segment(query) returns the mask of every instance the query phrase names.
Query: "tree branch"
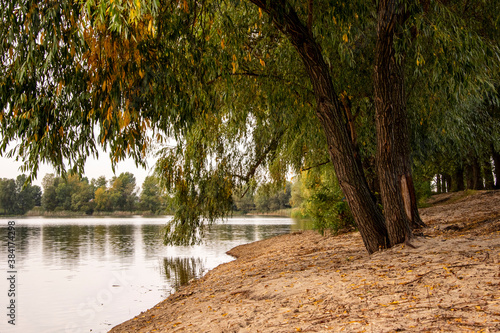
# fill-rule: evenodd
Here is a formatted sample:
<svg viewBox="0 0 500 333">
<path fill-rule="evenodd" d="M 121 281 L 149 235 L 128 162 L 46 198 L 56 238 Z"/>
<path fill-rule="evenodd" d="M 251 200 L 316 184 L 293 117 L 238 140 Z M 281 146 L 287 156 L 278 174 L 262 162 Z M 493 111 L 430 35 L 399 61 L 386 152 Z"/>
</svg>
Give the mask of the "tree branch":
<svg viewBox="0 0 500 333">
<path fill-rule="evenodd" d="M 331 162 L 330 160 L 323 162 L 319 164 L 311 166 L 312 167 L 302 168 L 301 167 L 301 171 L 307 171 L 314 168 L 324 165 L 325 165 Z"/>
<path fill-rule="evenodd" d="M 313 16 L 313 0 L 309 0 L 308 3 L 308 19 L 307 26 L 310 34 L 312 34 L 312 30 Z"/>
</svg>

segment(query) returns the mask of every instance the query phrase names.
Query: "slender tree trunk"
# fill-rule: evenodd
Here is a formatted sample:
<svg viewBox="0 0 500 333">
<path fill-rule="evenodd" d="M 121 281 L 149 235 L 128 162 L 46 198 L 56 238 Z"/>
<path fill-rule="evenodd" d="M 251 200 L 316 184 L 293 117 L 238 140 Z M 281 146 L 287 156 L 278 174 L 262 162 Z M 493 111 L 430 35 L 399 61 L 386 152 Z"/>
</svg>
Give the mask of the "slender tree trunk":
<svg viewBox="0 0 500 333">
<path fill-rule="evenodd" d="M 442 189 L 442 183 L 441 174 L 438 173 L 436 176 L 436 192 L 437 194 L 441 194 L 443 192 Z"/>
<path fill-rule="evenodd" d="M 362 170 L 355 156 L 355 149 L 346 126 L 347 122 L 343 107 L 335 91 L 328 67 L 323 58 L 320 48 L 307 28 L 292 9 L 287 7 L 284 1 L 274 0 L 250 0 L 271 16 L 276 27 L 289 38 L 299 54 L 313 86 L 316 102 L 316 114 L 325 132 L 329 154 L 331 159 L 341 187 L 345 195 L 368 252 L 372 253 L 380 249 L 390 247 L 383 215 L 373 198 L 368 186 Z"/>
<path fill-rule="evenodd" d="M 395 60 L 394 38 L 397 33 L 396 29 L 403 21 L 403 6 L 397 0 L 380 0 L 378 10 L 377 39 L 375 53 L 374 81 L 377 137 L 377 165 L 380 182 L 381 195 L 385 218 L 391 246 L 405 241 L 412 237 L 411 227 L 417 227 L 422 224 L 418 211 L 411 170 L 407 118 L 403 59 Z"/>
<path fill-rule="evenodd" d="M 496 189 L 500 189 L 500 153 L 493 148 L 492 151 L 492 155 L 494 166 L 494 174 L 496 179 L 495 188 Z"/>
<path fill-rule="evenodd" d="M 494 189 L 495 183 L 494 185 L 494 180 L 492 164 L 490 159 L 489 157 L 483 162 L 483 166 L 482 170 L 484 175 L 485 183 L 485 187 L 483 187 L 487 190 L 491 190 Z"/>
<path fill-rule="evenodd" d="M 471 189 L 470 190 L 474 189 L 474 185 L 473 168 L 472 163 L 468 162 L 467 162 L 465 166 L 465 171 L 466 185 L 467 189 Z"/>
<path fill-rule="evenodd" d="M 444 186 L 443 188 L 445 192 L 451 192 L 452 183 L 452 179 L 451 175 L 447 174 L 443 174 L 442 177 Z"/>
</svg>

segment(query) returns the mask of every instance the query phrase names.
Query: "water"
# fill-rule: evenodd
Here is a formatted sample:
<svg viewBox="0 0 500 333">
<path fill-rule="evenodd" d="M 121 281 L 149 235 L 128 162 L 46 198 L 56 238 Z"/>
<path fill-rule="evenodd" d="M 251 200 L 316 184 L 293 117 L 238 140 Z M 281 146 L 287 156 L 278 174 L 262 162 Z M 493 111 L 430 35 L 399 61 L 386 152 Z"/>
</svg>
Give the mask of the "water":
<svg viewBox="0 0 500 333">
<path fill-rule="evenodd" d="M 225 223 L 216 225 L 207 233 L 203 244 L 191 247 L 167 247 L 162 244 L 161 231 L 168 218 L 80 218 L 76 219 L 48 218 L 34 218 L 14 219 L 16 235 L 15 260 L 15 297 L 9 297 L 8 236 L 8 219 L 0 219 L 0 310 L 0 332 L 47 333 L 61 332 L 65 333 L 106 332 L 114 326 L 152 307 L 193 278 L 198 277 L 220 264 L 234 259 L 224 252 L 238 245 L 290 232 L 299 228 L 291 219 L 254 217 L 230 218 Z M 11 299 L 15 300 L 15 326 L 9 324 L 8 309 Z"/>
</svg>

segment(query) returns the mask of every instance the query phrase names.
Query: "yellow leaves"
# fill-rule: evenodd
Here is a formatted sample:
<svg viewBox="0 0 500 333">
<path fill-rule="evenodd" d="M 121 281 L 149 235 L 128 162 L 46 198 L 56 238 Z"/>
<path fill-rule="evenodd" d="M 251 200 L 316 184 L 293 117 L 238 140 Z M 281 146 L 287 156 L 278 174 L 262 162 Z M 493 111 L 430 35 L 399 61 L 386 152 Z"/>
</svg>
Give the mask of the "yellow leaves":
<svg viewBox="0 0 500 333">
<path fill-rule="evenodd" d="M 63 87 L 63 83 L 61 80 L 58 84 L 56 91 L 56 95 L 59 96 L 61 93 Z"/>
<path fill-rule="evenodd" d="M 60 130 L 58 131 L 60 136 L 63 137 L 64 137 L 64 130 L 62 126 L 58 129 Z"/>
<path fill-rule="evenodd" d="M 184 0 L 183 4 L 183 8 L 186 13 L 189 13 L 189 6 L 187 2 L 187 0 Z"/>
<path fill-rule="evenodd" d="M 111 122 L 112 116 L 113 106 L 109 106 L 108 110 L 107 111 L 106 120 L 109 122 Z"/>
<path fill-rule="evenodd" d="M 120 126 L 120 130 L 122 130 L 130 124 L 130 114 L 128 111 L 124 111 L 121 115 L 121 117 L 119 121 Z"/>
<path fill-rule="evenodd" d="M 343 34 L 342 39 L 346 44 L 348 42 L 348 38 L 347 34 Z"/>
<path fill-rule="evenodd" d="M 259 10 L 259 19 L 263 18 L 262 17 L 262 11 L 260 7 L 259 6 L 258 12 Z"/>
<path fill-rule="evenodd" d="M 266 67 L 264 66 L 266 65 L 264 60 L 263 59 L 259 59 L 260 63 L 262 67 Z"/>
<path fill-rule="evenodd" d="M 420 66 L 425 64 L 425 61 L 422 56 L 418 55 L 420 56 L 417 56 L 416 62 L 417 66 Z"/>
<path fill-rule="evenodd" d="M 233 54 L 232 59 L 233 60 L 232 63 L 232 72 L 233 74 L 236 73 L 237 67 L 238 67 L 236 55 Z"/>
</svg>

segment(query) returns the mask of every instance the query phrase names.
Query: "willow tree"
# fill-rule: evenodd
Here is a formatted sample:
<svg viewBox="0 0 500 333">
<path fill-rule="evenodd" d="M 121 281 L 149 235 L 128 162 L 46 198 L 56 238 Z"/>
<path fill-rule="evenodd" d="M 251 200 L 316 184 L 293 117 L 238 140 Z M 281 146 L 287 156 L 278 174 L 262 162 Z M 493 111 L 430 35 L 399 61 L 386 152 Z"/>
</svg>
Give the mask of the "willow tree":
<svg viewBox="0 0 500 333">
<path fill-rule="evenodd" d="M 65 1 L 1 1 L 0 50 L 2 54 L 0 92 L 2 153 L 12 140 L 22 139 L 9 154 L 20 156 L 35 177 L 39 162 L 51 162 L 63 172 L 65 162 L 80 171 L 87 156 L 96 155 L 98 145 L 109 149 L 113 162 L 130 155 L 140 164 L 151 145 L 162 144 L 157 170 L 164 184 L 175 193 L 177 212 L 166 236 L 166 242 L 193 243 L 204 225 L 229 212 L 234 191 L 241 191 L 261 173 L 282 180 L 290 167 L 299 170 L 330 159 L 369 253 L 407 239 L 409 232 L 393 235 L 367 184 L 362 165 L 362 150 L 352 105 L 357 109 L 373 100 L 373 46 L 381 51 L 375 57 L 376 63 L 393 63 L 396 75 L 406 67 L 397 63 L 392 38 L 412 29 L 405 22 L 423 11 L 416 2 L 410 11 L 400 9 L 386 13 L 381 1 L 379 7 L 363 2 L 341 3 L 285 1 L 281 0 L 237 2 L 211 1 L 88 1 L 84 3 Z M 393 170 L 389 186 L 408 176 L 409 156 L 405 142 L 400 150 L 389 150 L 389 158 L 379 160 L 379 169 Z M 401 185 L 392 192 L 396 199 L 385 210 L 397 209 L 395 216 L 405 211 Z M 384 30 L 391 31 L 386 40 L 389 52 L 377 46 L 377 34 Z M 408 219 L 392 218 L 392 223 L 400 229 L 408 230 Z M 375 94 L 380 105 L 393 105 L 392 96 Z M 396 140 L 408 130 L 396 126 L 387 137 Z M 381 107 L 376 115 L 386 116 L 387 108 Z M 376 83 L 385 78 L 376 76 Z M 380 187 L 387 185 L 384 177 Z M 402 87 L 404 80 L 395 83 Z M 378 11 L 377 19 L 371 14 Z"/>
</svg>

